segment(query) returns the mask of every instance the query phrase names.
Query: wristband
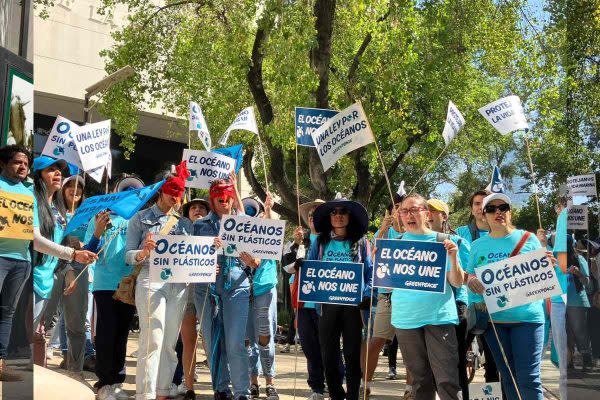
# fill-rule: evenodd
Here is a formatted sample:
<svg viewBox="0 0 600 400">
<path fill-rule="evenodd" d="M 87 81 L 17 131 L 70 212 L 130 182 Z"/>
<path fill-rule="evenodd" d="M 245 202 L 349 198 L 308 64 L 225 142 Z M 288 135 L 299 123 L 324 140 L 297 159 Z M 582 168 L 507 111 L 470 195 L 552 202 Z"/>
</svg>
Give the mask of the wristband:
<svg viewBox="0 0 600 400">
<path fill-rule="evenodd" d="M 77 250 L 73 248 L 73 251 L 71 255 L 71 260 L 69 261 L 73 262 L 75 261 L 76 253 Z"/>
<path fill-rule="evenodd" d="M 473 280 L 477 278 L 476 275 L 470 274 L 469 273 L 467 280 L 467 286 L 470 285 L 470 284 Z"/>
</svg>

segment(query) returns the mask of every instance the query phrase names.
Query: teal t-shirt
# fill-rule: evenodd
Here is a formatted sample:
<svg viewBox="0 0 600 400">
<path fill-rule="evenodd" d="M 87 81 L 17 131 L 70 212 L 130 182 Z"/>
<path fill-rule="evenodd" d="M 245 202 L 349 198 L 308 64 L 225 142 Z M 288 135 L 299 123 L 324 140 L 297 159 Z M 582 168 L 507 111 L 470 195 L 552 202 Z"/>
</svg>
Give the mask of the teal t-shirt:
<svg viewBox="0 0 600 400">
<path fill-rule="evenodd" d="M 562 210 L 557 219 L 556 228 L 556 232 L 553 251 L 555 258 L 559 252 L 567 253 L 567 210 L 566 208 Z M 557 262 L 554 268 L 560 285 L 562 290 L 563 294 L 567 293 L 568 279 L 568 273 L 563 273 Z M 551 296 L 551 303 L 564 303 L 563 295 Z"/>
<path fill-rule="evenodd" d="M 40 265 L 33 266 L 33 287 L 35 292 L 41 297 L 45 299 L 49 298 L 52 291 L 54 280 L 54 271 L 59 261 L 57 257 L 45 256 L 45 261 Z M 56 243 L 61 243 L 63 238 L 64 230 L 66 223 L 65 219 L 60 214 L 53 206 L 54 220 L 55 218 L 54 235 L 53 241 Z"/>
<path fill-rule="evenodd" d="M 388 230 L 386 239 L 397 239 L 403 235 L 392 227 L 391 226 Z M 392 291 L 392 290 L 384 288 L 377 288 L 377 292 L 381 294 L 385 294 L 393 292 Z M 378 236 L 380 230 L 376 230 L 374 237 Z M 375 253 L 373 253 L 373 264 L 374 266 L 374 261 Z"/>
<path fill-rule="evenodd" d="M 264 294 L 268 292 L 272 289 L 277 285 L 277 273 L 276 264 L 275 260 L 262 260 L 259 266 L 256 270 L 253 279 L 253 290 L 254 296 L 259 296 Z"/>
<path fill-rule="evenodd" d="M 468 225 L 463 225 L 465 226 L 458 227 L 456 230 L 457 235 L 466 240 L 470 243 L 473 243 L 471 232 Z M 489 232 L 485 230 L 482 230 L 478 229 L 479 237 L 483 237 L 487 236 Z"/>
<path fill-rule="evenodd" d="M 513 232 L 502 238 L 495 238 L 488 236 L 483 237 L 473 242 L 471 246 L 471 252 L 469 261 L 466 271 L 471 274 L 475 274 L 475 269 L 480 268 L 488 264 L 503 260 L 508 258 L 526 231 L 515 229 Z M 543 299 L 538 301 L 506 310 L 493 313 L 492 317 L 495 322 L 520 322 L 541 323 L 545 323 L 543 304 Z M 540 249 L 541 245 L 535 234 L 531 234 L 523 246 L 519 254 L 521 254 Z M 474 303 L 483 302 L 483 296 L 469 291 L 469 302 Z"/>
<path fill-rule="evenodd" d="M 14 239 L 6 238 L 0 238 L 0 256 L 11 259 L 26 261 L 31 261 L 31 255 L 29 249 L 31 240 Z M 29 196 L 34 197 L 33 192 L 31 187 L 27 187 L 21 182 L 16 183 L 0 175 L 0 190 L 6 192 Z M 33 227 L 39 227 L 36 202 L 34 200 L 33 219 Z"/>
<path fill-rule="evenodd" d="M 98 256 L 98 259 L 94 265 L 89 267 L 93 270 L 93 277 L 92 290 L 116 290 L 123 277 L 131 274 L 133 267 L 126 264 L 125 259 L 126 235 L 127 233 L 128 221 L 115 213 L 110 216 L 112 227 L 101 236 L 98 250 L 102 249 L 109 239 L 110 241 Z M 92 218 L 87 228 L 83 242 L 88 243 L 92 237 L 95 227 L 95 223 Z"/>
<path fill-rule="evenodd" d="M 469 260 L 470 252 L 470 242 L 456 235 L 450 235 L 450 239 L 457 244 L 459 250 L 458 255 L 459 261 L 462 268 L 465 269 L 468 264 Z M 468 291 L 466 285 L 463 285 L 457 288 L 452 286 L 454 292 L 455 300 L 463 303 L 468 305 Z"/>
<path fill-rule="evenodd" d="M 424 291 L 402 290 L 394 289 L 391 296 L 392 306 L 392 311 L 391 322 L 394 327 L 400 329 L 413 329 L 429 325 L 458 324 L 458 319 L 454 295 L 450 283 L 446 281 L 446 285 L 444 293 L 432 293 Z M 436 241 L 437 234 L 434 232 L 424 235 L 416 235 L 407 232 L 403 234 L 401 240 Z M 446 268 L 448 272 L 451 267 L 449 259 Z"/>
<path fill-rule="evenodd" d="M 310 302 L 306 302 L 304 303 L 303 304 L 303 308 L 317 309 L 316 308 L 316 303 Z M 314 241 L 316 241 L 319 235 L 311 233 L 309 237 L 310 239 L 310 244 L 312 245 Z M 293 280 L 294 275 L 293 274 L 291 279 Z M 306 249 L 306 252 L 308 252 L 308 249 Z"/>
<path fill-rule="evenodd" d="M 590 303 L 585 289 L 578 292 L 574 282 L 574 278 L 573 274 L 568 274 L 567 297 L 567 305 L 570 307 L 581 307 L 588 308 L 590 307 Z M 579 268 L 582 274 L 589 277 L 589 267 L 587 262 L 584 257 L 578 255 Z"/>
</svg>

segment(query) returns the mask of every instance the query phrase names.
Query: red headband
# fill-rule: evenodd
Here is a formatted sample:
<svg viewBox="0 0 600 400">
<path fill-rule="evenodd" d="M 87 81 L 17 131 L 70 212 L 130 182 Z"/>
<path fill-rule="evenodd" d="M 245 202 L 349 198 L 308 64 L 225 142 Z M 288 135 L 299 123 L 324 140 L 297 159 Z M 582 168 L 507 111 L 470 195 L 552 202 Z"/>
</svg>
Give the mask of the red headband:
<svg viewBox="0 0 600 400">
<path fill-rule="evenodd" d="M 227 197 L 235 198 L 235 189 L 231 183 L 220 183 L 222 184 L 217 184 L 211 187 L 209 191 L 209 198 L 212 199 L 218 198 Z"/>
<path fill-rule="evenodd" d="M 180 199 L 183 195 L 185 190 L 185 184 L 186 180 L 190 175 L 186 165 L 186 161 L 182 161 L 179 165 L 176 166 L 176 176 L 167 179 L 160 189 L 163 193 Z"/>
</svg>

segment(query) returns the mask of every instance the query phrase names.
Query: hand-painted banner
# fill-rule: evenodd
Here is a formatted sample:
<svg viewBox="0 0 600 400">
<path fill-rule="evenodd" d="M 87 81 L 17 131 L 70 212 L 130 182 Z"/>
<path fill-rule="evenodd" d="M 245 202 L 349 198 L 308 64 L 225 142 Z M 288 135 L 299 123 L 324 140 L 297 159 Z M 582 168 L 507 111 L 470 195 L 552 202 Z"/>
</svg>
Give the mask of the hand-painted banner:
<svg viewBox="0 0 600 400">
<path fill-rule="evenodd" d="M 567 180 L 567 185 L 569 189 L 569 193 L 574 196 L 580 195 L 583 196 L 596 196 L 597 194 L 595 174 L 590 174 L 588 175 L 583 175 L 568 177 Z"/>
<path fill-rule="evenodd" d="M 479 111 L 492 125 L 497 130 L 502 134 L 508 134 L 514 131 L 529 129 L 529 127 L 519 97 L 515 95 L 511 95 L 490 103 L 479 109 Z"/>
<path fill-rule="evenodd" d="M 475 269 L 477 277 L 482 283 L 485 289 L 483 295 L 488 311 L 492 313 L 509 309 L 550 297 L 563 294 L 552 264 L 543 248 L 480 267 Z"/>
<path fill-rule="evenodd" d="M 312 139 L 315 144 L 325 172 L 338 161 L 338 159 L 354 150 L 374 142 L 374 137 L 364 111 L 360 103 L 355 103 L 337 114 L 316 130 L 311 133 Z"/>
<path fill-rule="evenodd" d="M 301 146 L 315 147 L 311 134 L 322 125 L 327 122 L 328 119 L 338 114 L 338 112 L 334 110 L 314 108 L 296 107 L 295 110 L 295 121 L 296 143 Z"/>
<path fill-rule="evenodd" d="M 8 239 L 33 240 L 33 224 L 34 202 L 33 193 L 31 196 L 3 191 L 0 191 L 0 238 Z"/>
<path fill-rule="evenodd" d="M 458 109 L 452 101 L 449 101 L 446 120 L 444 128 L 442 135 L 444 139 L 447 147 L 463 126 L 464 126 L 465 122 L 464 118 Z"/>
<path fill-rule="evenodd" d="M 373 286 L 392 289 L 398 289 L 439 293 L 444 293 L 446 288 L 446 268 L 447 252 L 443 244 L 438 242 L 378 239 L 375 245 L 377 249 L 373 280 Z"/>
<path fill-rule="evenodd" d="M 156 242 L 156 248 L 151 252 L 149 261 L 150 283 L 211 283 L 216 281 L 217 251 L 213 244 L 214 237 L 176 235 L 157 235 L 153 238 Z"/>
<path fill-rule="evenodd" d="M 212 146 L 210 133 L 201 109 L 197 103 L 190 101 L 189 106 L 189 131 L 197 131 L 200 140 L 204 146 L 207 151 L 211 151 L 210 150 Z"/>
<path fill-rule="evenodd" d="M 184 149 L 183 154 L 183 160 L 187 161 L 187 166 L 191 176 L 187 178 L 186 187 L 205 189 L 209 188 L 213 181 L 220 178 L 227 179 L 230 172 L 234 170 L 236 164 L 236 160 L 221 154 L 199 150 Z"/>
<path fill-rule="evenodd" d="M 500 169 L 496 166 L 494 166 L 490 182 L 486 188 L 485 189 L 490 192 L 495 193 L 505 193 L 505 187 L 504 182 L 501 176 Z"/>
<path fill-rule="evenodd" d="M 224 145 L 227 143 L 229 136 L 231 131 L 236 130 L 246 130 L 258 135 L 258 129 L 255 116 L 253 107 L 251 106 L 242 110 L 228 128 L 222 138 L 220 139 L 219 144 Z"/>
<path fill-rule="evenodd" d="M 78 130 L 78 125 L 75 123 L 59 115 L 56 119 L 48 138 L 43 149 L 41 154 L 49 156 L 53 158 L 65 160 L 67 162 L 83 170 L 83 168 L 76 143 L 76 138 L 75 136 Z"/>
<path fill-rule="evenodd" d="M 230 215 L 222 218 L 220 227 L 219 236 L 223 242 L 225 255 L 230 256 L 238 256 L 242 252 L 246 252 L 256 258 L 280 260 L 282 256 L 286 221 L 280 220 L 266 219 L 243 216 Z"/>
<path fill-rule="evenodd" d="M 501 382 L 489 382 L 487 383 L 469 383 L 469 400 L 502 400 L 503 396 L 502 393 Z"/>
<path fill-rule="evenodd" d="M 576 230 L 588 230 L 588 207 L 585 205 L 572 205 L 567 207 L 567 229 Z"/>
<path fill-rule="evenodd" d="M 109 209 L 128 220 L 147 203 L 160 188 L 164 182 L 164 180 L 155 184 L 138 189 L 131 190 L 92 197 L 85 199 L 67 225 L 64 235 L 68 234 L 80 226 L 86 223 L 99 212 Z"/>
<path fill-rule="evenodd" d="M 339 262 L 304 261 L 299 272 L 299 281 L 298 300 L 301 302 L 308 302 L 326 304 L 355 305 L 361 303 L 364 282 L 363 281 L 363 273 L 364 265 L 361 263 Z"/>
</svg>

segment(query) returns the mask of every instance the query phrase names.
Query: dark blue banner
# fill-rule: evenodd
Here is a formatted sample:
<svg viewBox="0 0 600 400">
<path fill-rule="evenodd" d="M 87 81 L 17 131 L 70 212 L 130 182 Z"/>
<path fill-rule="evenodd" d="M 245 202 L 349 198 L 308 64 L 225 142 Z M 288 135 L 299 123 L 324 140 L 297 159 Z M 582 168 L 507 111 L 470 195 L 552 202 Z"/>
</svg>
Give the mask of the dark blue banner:
<svg viewBox="0 0 600 400">
<path fill-rule="evenodd" d="M 299 273 L 299 284 L 298 297 L 300 302 L 307 302 L 329 304 L 355 305 L 361 302 L 363 287 L 363 263 L 335 262 L 309 261 L 304 261 Z"/>
<path fill-rule="evenodd" d="M 338 114 L 338 111 L 333 110 L 312 108 L 296 107 L 295 110 L 295 128 L 297 144 L 303 146 L 315 147 L 311 135 L 311 133 L 317 129 L 322 125 L 330 118 Z"/>
<path fill-rule="evenodd" d="M 442 243 L 436 242 L 381 239 L 379 239 L 376 243 L 377 253 L 375 259 L 373 282 L 374 287 L 444 293 L 446 282 L 446 266 L 447 252 Z"/>
</svg>

